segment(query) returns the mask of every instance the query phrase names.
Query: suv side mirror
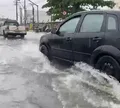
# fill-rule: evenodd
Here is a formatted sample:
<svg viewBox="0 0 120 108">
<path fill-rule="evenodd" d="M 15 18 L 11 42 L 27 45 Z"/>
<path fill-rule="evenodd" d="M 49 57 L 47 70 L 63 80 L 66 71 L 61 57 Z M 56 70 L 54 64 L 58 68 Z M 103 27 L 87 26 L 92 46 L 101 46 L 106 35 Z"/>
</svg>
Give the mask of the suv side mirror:
<svg viewBox="0 0 120 108">
<path fill-rule="evenodd" d="M 57 30 L 57 28 L 53 28 L 51 31 L 52 34 L 56 34 Z"/>
</svg>

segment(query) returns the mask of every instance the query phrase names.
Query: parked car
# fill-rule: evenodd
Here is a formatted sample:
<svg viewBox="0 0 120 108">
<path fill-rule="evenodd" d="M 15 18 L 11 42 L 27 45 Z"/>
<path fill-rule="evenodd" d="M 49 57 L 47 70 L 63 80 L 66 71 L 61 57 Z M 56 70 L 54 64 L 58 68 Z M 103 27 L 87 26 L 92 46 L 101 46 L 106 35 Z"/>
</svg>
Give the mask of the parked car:
<svg viewBox="0 0 120 108">
<path fill-rule="evenodd" d="M 71 16 L 64 21 L 59 27 L 56 31 L 52 30 L 51 34 L 47 34 L 41 37 L 40 42 L 39 48 L 42 53 L 46 55 L 49 59 L 53 59 L 54 58 L 59 59 L 73 63 L 76 62 L 81 62 L 79 61 L 85 62 L 104 72 L 105 72 L 109 75 L 111 75 L 119 80 L 120 80 L 120 11 L 88 11 L 84 12 L 79 12 Z"/>
<path fill-rule="evenodd" d="M 7 20 L 9 19 L 1 21 L 0 22 L 0 34 L 2 35 L 6 38 L 10 35 L 15 36 L 20 35 L 22 39 L 23 37 L 24 39 L 24 37 L 27 33 L 26 34 L 26 30 L 25 26 L 19 26 L 19 23 L 15 20 Z"/>
</svg>

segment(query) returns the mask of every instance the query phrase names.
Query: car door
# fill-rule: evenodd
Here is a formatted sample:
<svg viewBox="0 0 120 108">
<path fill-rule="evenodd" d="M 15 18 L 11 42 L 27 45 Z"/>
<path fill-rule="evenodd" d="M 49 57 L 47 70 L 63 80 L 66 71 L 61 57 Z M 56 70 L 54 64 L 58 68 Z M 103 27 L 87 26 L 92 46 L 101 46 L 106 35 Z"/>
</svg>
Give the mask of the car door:
<svg viewBox="0 0 120 108">
<path fill-rule="evenodd" d="M 90 58 L 92 53 L 96 48 L 104 43 L 103 40 L 104 42 L 104 28 L 105 14 L 103 13 L 88 13 L 88 14 L 86 13 L 83 18 L 81 23 L 79 33 L 76 34 L 73 40 L 73 47 L 74 61 L 78 61 L 77 62 L 81 61 L 85 62 L 90 63 Z"/>
<path fill-rule="evenodd" d="M 58 30 L 56 34 L 52 34 L 53 36 L 53 37 L 50 41 L 52 52 L 53 57 L 56 58 L 66 60 L 71 62 L 72 61 L 73 61 L 72 45 L 72 40 L 76 32 L 76 28 L 78 24 L 78 23 L 80 20 L 80 16 L 76 16 L 74 17 L 69 19 L 62 24 Z"/>
</svg>

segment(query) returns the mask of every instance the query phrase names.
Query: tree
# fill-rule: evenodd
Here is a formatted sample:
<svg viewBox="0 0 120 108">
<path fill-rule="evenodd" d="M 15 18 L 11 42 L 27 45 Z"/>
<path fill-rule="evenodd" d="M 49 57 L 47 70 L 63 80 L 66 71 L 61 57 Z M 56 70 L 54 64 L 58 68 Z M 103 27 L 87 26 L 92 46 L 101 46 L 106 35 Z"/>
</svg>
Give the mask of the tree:
<svg viewBox="0 0 120 108">
<path fill-rule="evenodd" d="M 98 9 L 98 7 L 102 7 L 106 6 L 110 8 L 113 8 L 115 4 L 113 1 L 110 1 L 106 0 L 108 1 L 102 0 L 47 0 L 47 2 L 44 6 L 43 4 L 43 8 L 45 8 L 49 7 L 49 10 L 47 12 L 48 15 L 52 15 L 53 17 L 52 16 L 53 20 L 54 20 L 62 18 L 63 19 L 68 16 L 76 12 L 80 11 L 89 10 Z M 65 11 L 68 13 L 65 15 L 63 15 L 63 11 Z"/>
</svg>

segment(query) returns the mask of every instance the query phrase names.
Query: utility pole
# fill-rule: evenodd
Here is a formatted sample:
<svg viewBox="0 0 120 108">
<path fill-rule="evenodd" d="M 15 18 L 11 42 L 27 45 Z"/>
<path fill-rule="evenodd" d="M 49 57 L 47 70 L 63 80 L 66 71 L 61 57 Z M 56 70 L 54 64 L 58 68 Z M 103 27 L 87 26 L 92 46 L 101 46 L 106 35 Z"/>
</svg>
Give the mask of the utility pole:
<svg viewBox="0 0 120 108">
<path fill-rule="evenodd" d="M 20 6 L 20 24 L 22 24 L 23 15 L 22 14 L 22 8 Z"/>
<path fill-rule="evenodd" d="M 36 4 L 37 8 L 37 22 L 39 26 L 39 6 L 37 5 Z"/>
<path fill-rule="evenodd" d="M 18 22 L 18 0 L 14 1 L 17 3 L 15 3 L 16 7 L 16 19 Z"/>
<path fill-rule="evenodd" d="M 24 23 L 26 27 L 26 18 L 27 20 L 26 15 L 26 0 L 24 0 Z"/>
<path fill-rule="evenodd" d="M 34 31 L 35 23 L 34 12 L 34 5 L 33 7 L 33 29 Z"/>
<path fill-rule="evenodd" d="M 34 6 L 31 2 L 32 10 L 32 17 L 33 29 L 34 31 L 35 23 L 35 15 L 34 10 Z"/>
</svg>

